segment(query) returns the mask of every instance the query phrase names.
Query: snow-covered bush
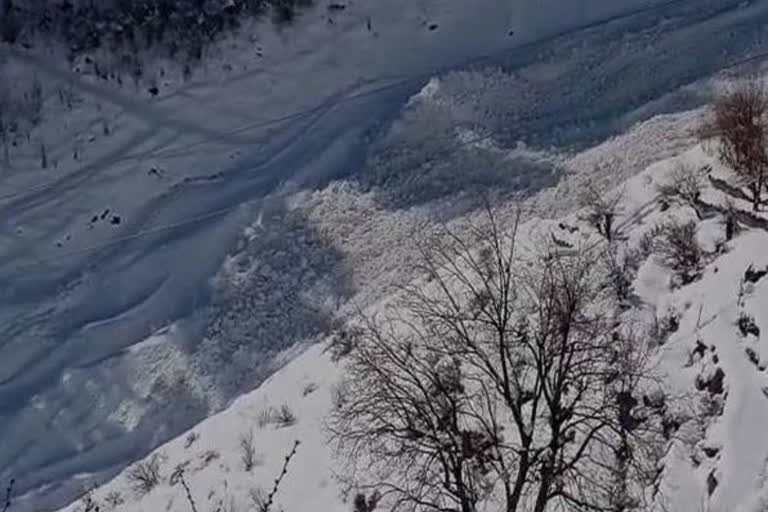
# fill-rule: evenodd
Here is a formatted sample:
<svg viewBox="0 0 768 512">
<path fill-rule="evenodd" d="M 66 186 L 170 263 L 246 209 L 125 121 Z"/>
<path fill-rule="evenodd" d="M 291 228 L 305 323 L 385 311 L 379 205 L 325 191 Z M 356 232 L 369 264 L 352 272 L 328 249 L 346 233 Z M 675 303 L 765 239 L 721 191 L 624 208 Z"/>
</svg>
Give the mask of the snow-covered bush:
<svg viewBox="0 0 768 512">
<path fill-rule="evenodd" d="M 697 226 L 695 221 L 686 222 L 670 221 L 659 226 L 658 235 L 652 244 L 663 260 L 676 274 L 683 284 L 691 283 L 699 274 L 702 266 L 703 254 L 697 239 Z"/>
</svg>

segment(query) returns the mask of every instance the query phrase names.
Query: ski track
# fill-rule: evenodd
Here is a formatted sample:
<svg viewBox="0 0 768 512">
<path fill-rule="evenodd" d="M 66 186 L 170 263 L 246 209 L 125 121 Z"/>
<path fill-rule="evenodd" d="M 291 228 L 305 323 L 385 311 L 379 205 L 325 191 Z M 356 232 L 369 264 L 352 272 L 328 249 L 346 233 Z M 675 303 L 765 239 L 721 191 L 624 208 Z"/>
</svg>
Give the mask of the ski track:
<svg viewBox="0 0 768 512">
<path fill-rule="evenodd" d="M 132 355 L 127 349 L 147 338 L 153 328 L 193 315 L 210 302 L 210 281 L 243 231 L 260 210 L 279 211 L 284 192 L 321 186 L 333 179 L 349 177 L 365 167 L 371 145 L 401 113 L 408 100 L 435 74 L 441 76 L 493 66 L 520 80 L 512 84 L 527 102 L 504 106 L 516 122 L 499 131 L 500 139 L 525 139 L 537 146 L 586 147 L 623 129 L 637 120 L 636 110 L 718 70 L 745 53 L 768 49 L 762 33 L 768 19 L 766 3 L 670 1 L 569 31 L 552 29 L 541 42 L 529 42 L 496 55 L 473 58 L 488 40 L 443 53 L 431 47 L 424 58 L 403 57 L 401 67 L 373 79 L 352 80 L 310 110 L 226 130 L 206 125 L 206 103 L 226 100 L 230 86 L 235 97 L 246 83 L 265 74 L 264 68 L 249 71 L 205 94 L 205 84 L 192 84 L 150 104 L 80 79 L 76 82 L 81 91 L 119 107 L 144 126 L 118 146 L 70 174 L 28 192 L 15 194 L 0 206 L 0 232 L 11 237 L 16 225 L 35 226 L 41 231 L 33 241 L 0 245 L 0 282 L 4 283 L 0 305 L 0 360 L 4 360 L 0 384 L 0 477 L 16 475 L 18 493 L 46 487 L 50 504 L 70 496 L 73 486 L 60 485 L 80 473 L 99 473 L 102 479 L 208 413 L 205 403 L 175 424 L 148 413 L 130 431 L 110 418 L 131 388 L 114 369 Z M 213 143 L 242 149 L 244 155 L 229 162 L 209 179 L 189 179 L 147 195 L 117 232 L 118 242 L 89 251 L 54 254 L 44 242 L 90 210 L 77 202 L 84 189 L 116 193 L 136 159 L 211 151 Z M 12 55 L 58 81 L 72 77 L 44 60 L 17 53 Z M 671 100 L 638 115 L 645 117 L 695 103 L 702 99 L 673 96 Z M 178 110 L 196 89 L 200 91 L 201 118 Z M 557 68 L 557 80 L 536 79 L 542 63 Z M 94 394 L 77 392 L 78 384 L 103 389 L 103 395 L 94 403 Z M 136 237 L 130 235 L 169 224 L 179 227 Z M 77 371 L 76 384 L 63 384 L 72 372 Z M 176 134 L 159 143 L 152 138 Z"/>
</svg>

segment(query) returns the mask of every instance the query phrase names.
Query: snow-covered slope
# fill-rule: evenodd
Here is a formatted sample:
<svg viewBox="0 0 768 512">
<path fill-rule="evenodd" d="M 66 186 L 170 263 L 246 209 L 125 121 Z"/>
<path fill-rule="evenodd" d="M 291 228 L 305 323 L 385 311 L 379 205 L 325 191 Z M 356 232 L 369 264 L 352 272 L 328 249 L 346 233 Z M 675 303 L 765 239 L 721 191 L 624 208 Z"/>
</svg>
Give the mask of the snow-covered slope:
<svg viewBox="0 0 768 512">
<path fill-rule="evenodd" d="M 81 486 L 114 476 L 125 464 L 219 410 L 315 340 L 352 304 L 366 306 L 385 296 L 391 283 L 407 278 L 411 230 L 437 213 L 447 219 L 463 214 L 469 202 L 461 193 L 488 186 L 527 191 L 540 216 L 567 213 L 587 172 L 609 152 L 623 158 L 622 175 L 599 176 L 610 186 L 690 146 L 695 116 L 673 114 L 706 101 L 707 83 L 691 84 L 766 48 L 765 32 L 768 4 L 717 0 L 668 2 L 583 0 L 579 2 L 356 1 L 339 13 L 321 6 L 305 16 L 291 32 L 263 31 L 226 42 L 190 82 L 178 83 L 169 75 L 156 100 L 130 87 L 117 88 L 65 70 L 49 57 L 10 51 L 10 66 L 39 74 L 48 88 L 44 122 L 27 143 L 12 151 L 11 165 L 0 177 L 0 339 L 0 479 L 17 478 L 16 492 L 31 494 L 15 506 L 46 506 L 68 500 Z M 39 170 L 39 143 L 48 146 L 49 169 Z M 70 110 L 59 103 L 58 88 L 78 99 Z M 298 452 L 328 455 L 309 438 Z M 601 146 L 599 142 L 649 118 L 637 129 Z"/>
<path fill-rule="evenodd" d="M 757 270 L 768 268 L 768 231 L 748 228 L 716 251 L 725 238 L 725 228 L 718 214 L 699 221 L 689 206 L 661 202 L 659 192 L 679 165 L 719 167 L 711 154 L 689 141 L 686 149 L 650 165 L 615 188 L 623 193 L 618 233 L 634 248 L 654 226 L 673 220 L 696 220 L 700 246 L 709 254 L 701 278 L 685 286 L 674 285 L 673 272 L 653 254 L 640 268 L 632 285 L 637 298 L 631 312 L 641 321 L 663 325 L 674 315 L 679 324 L 660 338 L 658 373 L 662 376 L 666 393 L 681 412 L 681 428 L 664 460 L 661 490 L 665 510 L 764 511 L 768 490 L 764 476 L 768 447 L 762 428 L 768 419 L 766 349 L 759 336 L 741 334 L 736 322 L 743 311 L 761 328 L 767 323 L 768 277 L 746 284 L 743 275 L 750 266 Z M 270 490 L 296 440 L 300 442 L 276 494 L 276 507 L 293 511 L 348 511 L 352 508 L 339 475 L 341 469 L 329 446 L 326 422 L 344 365 L 332 362 L 325 342 L 315 345 L 296 357 L 255 390 L 237 399 L 228 409 L 208 419 L 161 447 L 143 462 L 157 460 L 162 482 L 147 494 L 137 490 L 127 471 L 86 496 L 107 509 L 130 511 L 153 510 L 190 511 L 187 493 L 174 475 L 180 466 L 198 510 L 240 510 L 253 508 L 253 495 Z M 566 242 L 599 239 L 581 210 L 571 208 L 571 212 L 551 219 L 532 217 L 521 226 L 519 244 L 527 245 L 551 233 Z M 650 137 L 666 133 L 671 126 L 656 119 L 590 150 L 604 159 L 619 158 L 630 142 L 637 148 Z M 549 205 L 552 209 L 573 191 L 574 184 L 556 186 L 549 198 L 537 197 L 523 203 L 524 210 Z M 241 439 L 252 431 L 257 463 L 251 471 L 244 468 Z M 378 211 L 360 197 L 354 207 L 357 213 L 384 223 L 391 213 Z M 283 425 L 268 420 L 271 412 L 285 405 L 295 414 L 295 423 Z M 595 184 L 615 180 L 604 167 L 579 175 Z M 707 382 L 719 368 L 724 373 L 723 391 L 712 391 L 696 383 Z M 712 188 L 704 192 L 705 201 L 725 205 L 726 196 Z M 678 129 L 699 119 L 698 111 L 678 115 Z M 347 192 L 322 192 L 353 207 Z M 173 330 L 146 341 L 157 344 L 174 335 Z M 65 510 L 83 510 L 87 502 L 84 497 Z M 381 308 L 374 302 L 367 311 Z M 500 212 L 513 205 L 500 204 Z"/>
</svg>

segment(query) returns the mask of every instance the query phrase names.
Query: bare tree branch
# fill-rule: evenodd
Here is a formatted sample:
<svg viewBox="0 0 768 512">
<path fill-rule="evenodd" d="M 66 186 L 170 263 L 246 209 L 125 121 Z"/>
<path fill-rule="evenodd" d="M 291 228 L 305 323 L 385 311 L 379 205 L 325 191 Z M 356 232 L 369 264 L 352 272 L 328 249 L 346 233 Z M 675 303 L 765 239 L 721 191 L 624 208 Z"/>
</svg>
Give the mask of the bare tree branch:
<svg viewBox="0 0 768 512">
<path fill-rule="evenodd" d="M 544 511 L 550 502 L 590 505 L 583 508 L 616 510 L 615 503 L 632 503 L 647 481 L 638 477 L 641 458 L 652 455 L 642 445 L 651 443 L 652 422 L 637 395 L 647 370 L 643 343 L 617 322 L 620 309 L 604 278 L 603 258 L 592 249 L 577 249 L 567 254 L 548 249 L 534 261 L 525 261 L 514 253 L 519 214 L 505 230 L 489 207 L 483 226 L 467 225 L 464 237 L 445 227 L 439 236 L 426 239 L 419 267 L 426 280 L 402 287 L 403 301 L 383 319 L 362 317 L 345 379 L 345 398 L 334 412 L 329 426 L 339 454 L 347 459 L 360 487 L 380 490 L 391 510 L 435 510 L 476 512 L 483 501 L 501 500 L 500 509 Z"/>
</svg>

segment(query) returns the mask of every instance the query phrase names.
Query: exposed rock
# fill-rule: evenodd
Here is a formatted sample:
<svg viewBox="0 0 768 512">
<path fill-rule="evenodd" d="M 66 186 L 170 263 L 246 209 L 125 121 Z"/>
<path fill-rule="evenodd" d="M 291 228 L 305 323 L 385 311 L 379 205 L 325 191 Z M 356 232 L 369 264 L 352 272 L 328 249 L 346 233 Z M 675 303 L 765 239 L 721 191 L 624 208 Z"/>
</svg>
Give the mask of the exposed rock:
<svg viewBox="0 0 768 512">
<path fill-rule="evenodd" d="M 754 265 L 749 265 L 744 274 L 744 281 L 751 283 L 756 283 L 763 277 L 768 273 L 768 267 L 762 270 L 755 270 Z"/>
</svg>

